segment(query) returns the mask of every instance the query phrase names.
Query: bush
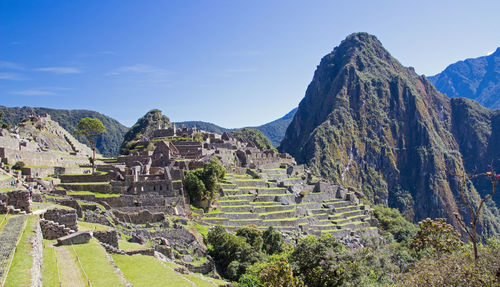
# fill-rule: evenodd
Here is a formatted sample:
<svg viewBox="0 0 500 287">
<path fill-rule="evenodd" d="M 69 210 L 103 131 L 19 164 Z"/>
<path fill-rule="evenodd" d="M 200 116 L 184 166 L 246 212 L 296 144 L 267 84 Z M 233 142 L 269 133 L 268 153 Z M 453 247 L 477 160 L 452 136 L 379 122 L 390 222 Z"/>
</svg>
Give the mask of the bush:
<svg viewBox="0 0 500 287">
<path fill-rule="evenodd" d="M 291 267 L 286 260 L 282 259 L 271 265 L 262 270 L 260 274 L 260 279 L 264 286 L 267 287 L 305 287 L 304 282 L 299 278 L 294 276 L 293 271 Z"/>
<path fill-rule="evenodd" d="M 197 169 L 193 171 L 186 171 L 185 176 L 185 186 L 188 193 L 191 199 L 194 203 L 203 200 L 211 200 L 214 198 L 218 188 L 218 182 L 224 178 L 225 174 L 225 170 L 217 158 L 211 158 L 205 165 L 203 169 Z"/>
<path fill-rule="evenodd" d="M 249 244 L 257 251 L 261 251 L 263 246 L 263 233 L 255 226 L 247 226 L 241 228 L 237 230 L 236 235 L 244 238 L 248 244 Z"/>
<path fill-rule="evenodd" d="M 283 251 L 283 247 L 284 241 L 281 233 L 273 228 L 271 225 L 262 235 L 263 241 L 264 242 L 262 247 L 263 251 L 270 255 L 277 254 Z"/>
<path fill-rule="evenodd" d="M 25 163 L 21 161 L 17 161 L 13 166 L 12 168 L 15 170 L 21 170 L 25 165 Z"/>
<path fill-rule="evenodd" d="M 412 223 L 405 219 L 397 209 L 389 208 L 379 205 L 374 207 L 374 216 L 378 219 L 380 226 L 382 232 L 385 237 L 391 236 L 398 242 L 407 242 L 411 240 L 417 231 L 417 227 Z"/>
<path fill-rule="evenodd" d="M 226 232 L 224 228 L 220 226 L 216 226 L 208 232 L 208 242 L 211 246 L 209 250 L 209 254 L 214 260 L 222 274 L 222 275 L 231 280 L 238 281 L 239 277 L 246 272 L 246 269 L 251 265 L 261 260 L 261 254 L 249 245 L 244 238 Z"/>
</svg>

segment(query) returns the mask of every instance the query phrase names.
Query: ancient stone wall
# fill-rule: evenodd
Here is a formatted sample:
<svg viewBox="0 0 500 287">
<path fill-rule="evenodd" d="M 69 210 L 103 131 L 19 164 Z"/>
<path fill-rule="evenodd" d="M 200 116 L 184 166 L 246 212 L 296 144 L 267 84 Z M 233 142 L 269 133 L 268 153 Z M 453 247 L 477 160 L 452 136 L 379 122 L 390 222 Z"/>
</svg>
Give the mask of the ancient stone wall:
<svg viewBox="0 0 500 287">
<path fill-rule="evenodd" d="M 7 193 L 0 193 L 0 200 L 4 202 L 7 206 L 12 206 L 17 209 L 21 209 L 19 210 L 24 211 L 27 213 L 30 213 L 30 201 L 29 192 L 27 191 L 17 190 L 15 191 L 11 191 Z"/>
<path fill-rule="evenodd" d="M 50 220 L 40 219 L 40 221 L 39 221 L 43 237 L 45 239 L 51 240 L 65 236 L 70 234 L 71 230 L 63 225 L 62 225 Z"/>
<path fill-rule="evenodd" d="M 138 212 L 130 213 L 120 212 L 122 211 L 117 210 L 113 210 L 112 212 L 113 214 L 119 221 L 124 222 L 135 224 L 142 224 L 158 222 L 164 221 L 165 217 L 163 213 L 153 213 L 148 210 L 142 210 Z"/>
<path fill-rule="evenodd" d="M 119 237 L 118 233 L 115 229 L 110 231 L 95 231 L 93 232 L 93 236 L 101 242 L 108 244 L 116 248 L 119 248 L 119 242 L 118 244 Z"/>
<path fill-rule="evenodd" d="M 66 227 L 71 229 L 72 230 L 76 231 L 78 230 L 77 219 L 77 214 L 76 210 L 72 209 L 66 209 L 56 208 L 54 209 L 50 209 L 46 211 L 46 212 L 42 214 L 42 218 L 46 220 L 53 221 Z"/>
</svg>

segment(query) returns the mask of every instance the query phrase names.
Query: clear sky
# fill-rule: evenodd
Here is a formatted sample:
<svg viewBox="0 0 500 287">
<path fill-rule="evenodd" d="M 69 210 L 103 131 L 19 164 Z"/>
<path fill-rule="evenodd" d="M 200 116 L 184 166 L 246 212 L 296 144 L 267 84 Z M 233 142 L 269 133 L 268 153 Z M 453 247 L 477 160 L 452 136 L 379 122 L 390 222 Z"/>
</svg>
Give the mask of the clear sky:
<svg viewBox="0 0 500 287">
<path fill-rule="evenodd" d="M 8 106 L 37 106 L 68 109 L 90 109 L 112 116 L 129 127 L 151 108 L 159 108 L 174 121 L 195 120 L 209 121 L 225 127 L 260 125 L 280 117 L 299 104 L 322 56 L 328 53 L 350 33 L 364 31 L 376 35 L 386 48 L 404 65 L 414 67 L 419 74 L 434 75 L 458 60 L 485 55 L 500 46 L 500 1 L 372 1 L 275 1 L 271 0 L 231 1 L 192 1 L 188 0 L 168 1 L 110 1 L 104 0 L 60 1 L 0 0 L 0 104 Z"/>
</svg>

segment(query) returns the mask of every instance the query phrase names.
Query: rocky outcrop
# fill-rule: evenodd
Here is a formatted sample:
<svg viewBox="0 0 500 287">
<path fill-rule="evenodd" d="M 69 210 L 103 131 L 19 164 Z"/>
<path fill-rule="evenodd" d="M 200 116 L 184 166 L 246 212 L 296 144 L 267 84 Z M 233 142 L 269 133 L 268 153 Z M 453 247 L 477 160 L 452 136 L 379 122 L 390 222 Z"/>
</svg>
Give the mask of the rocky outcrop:
<svg viewBox="0 0 500 287">
<path fill-rule="evenodd" d="M 357 33 L 351 35 L 321 61 L 280 146 L 280 151 L 290 153 L 299 162 L 308 164 L 313 172 L 346 187 L 353 187 L 360 191 L 371 201 L 399 208 L 409 218 L 418 221 L 427 217 L 446 217 L 455 227 L 459 226 L 453 214 L 458 211 L 467 219 L 467 211 L 459 207 L 459 201 L 457 180 L 450 175 L 464 169 L 460 140 L 453 135 L 455 113 L 449 98 L 439 93 L 425 77 L 417 75 L 412 68 L 404 67 L 386 51 L 376 37 L 365 33 Z M 482 226 L 486 228 L 486 234 L 500 233 L 500 223 L 495 216 L 495 208 L 488 206 L 485 211 L 486 215 Z M 469 197 L 478 197 L 478 192 L 473 185 L 465 191 Z M 466 116 L 462 121 L 470 120 Z"/>
</svg>

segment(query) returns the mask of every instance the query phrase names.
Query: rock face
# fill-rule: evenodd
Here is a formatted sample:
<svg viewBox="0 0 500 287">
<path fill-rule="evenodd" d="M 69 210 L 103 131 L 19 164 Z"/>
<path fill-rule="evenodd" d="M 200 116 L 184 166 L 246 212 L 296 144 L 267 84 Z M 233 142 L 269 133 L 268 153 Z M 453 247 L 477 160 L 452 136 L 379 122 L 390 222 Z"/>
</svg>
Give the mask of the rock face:
<svg viewBox="0 0 500 287">
<path fill-rule="evenodd" d="M 467 59 L 453 64 L 449 66 L 442 72 L 429 78 L 429 79 L 439 91 L 446 94 L 450 97 L 466 97 L 477 101 L 484 106 L 493 109 L 500 109 L 500 47 L 495 52 L 490 55 L 477 58 Z"/>
<path fill-rule="evenodd" d="M 313 172 L 348 187 L 353 187 L 362 192 L 371 201 L 399 208 L 407 217 L 418 221 L 427 217 L 446 217 L 451 224 L 459 227 L 452 213 L 458 210 L 467 218 L 465 210 L 459 209 L 458 182 L 449 174 L 464 169 L 463 159 L 460 152 L 470 147 L 460 138 L 456 127 L 460 104 L 439 93 L 425 77 L 417 75 L 412 68 L 404 67 L 386 51 L 376 37 L 364 32 L 351 35 L 330 53 L 322 59 L 290 125 L 280 146 L 280 151 L 290 153 L 301 163 L 309 164 Z M 486 234 L 497 234 L 500 230 L 496 207 L 487 206 L 482 224 Z M 473 185 L 466 190 L 469 197 L 476 197 L 478 193 Z M 498 133 L 491 128 L 488 138 L 498 139 Z M 490 115 L 482 110 L 491 123 L 491 127 L 495 126 Z M 484 134 L 476 133 L 478 140 L 490 146 L 480 138 Z M 461 122 L 470 120 L 467 115 Z"/>
</svg>

